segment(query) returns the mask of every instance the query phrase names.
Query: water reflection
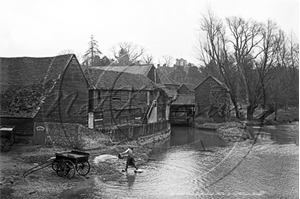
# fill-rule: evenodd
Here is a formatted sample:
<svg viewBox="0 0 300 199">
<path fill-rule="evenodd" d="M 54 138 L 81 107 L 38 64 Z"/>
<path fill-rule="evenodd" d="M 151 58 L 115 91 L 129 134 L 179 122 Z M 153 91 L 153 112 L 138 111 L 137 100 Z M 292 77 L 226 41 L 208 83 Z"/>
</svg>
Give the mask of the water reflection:
<svg viewBox="0 0 300 199">
<path fill-rule="evenodd" d="M 287 125 L 282 125 L 262 126 L 257 126 L 249 127 L 247 128 L 250 133 L 255 137 L 257 136 L 259 140 L 276 142 L 274 143 L 279 144 L 295 144 L 299 147 L 299 124 L 300 123 L 296 122 L 295 123 Z"/>
<path fill-rule="evenodd" d="M 134 183 L 136 176 L 136 174 L 128 174 L 127 172 L 126 176 L 126 180 L 128 184 L 129 189 L 131 189 Z"/>
<path fill-rule="evenodd" d="M 130 174 L 134 171 L 128 171 L 128 174 L 124 175 L 118 182 L 107 182 L 100 186 L 105 187 L 105 194 L 107 197 L 107 193 L 114 193 L 122 197 L 143 198 L 173 198 L 173 197 L 186 195 L 191 197 L 197 193 L 203 192 L 205 180 L 200 177 L 207 172 L 209 168 L 204 163 L 205 159 L 211 158 L 213 153 L 208 151 L 211 155 L 205 155 L 203 151 L 204 149 L 203 144 L 207 150 L 214 147 L 222 147 L 227 145 L 214 131 L 203 131 L 188 127 L 178 127 L 172 127 L 171 138 L 165 141 L 158 146 L 154 147 L 148 163 L 142 166 L 144 173 Z"/>
<path fill-rule="evenodd" d="M 228 175 L 225 179 L 208 188 L 206 187 L 224 176 L 234 167 L 238 164 L 239 159 L 242 159 L 247 152 L 247 147 L 245 151 L 234 150 L 233 146 L 226 143 L 213 131 L 204 131 L 188 127 L 178 127 L 172 127 L 171 137 L 153 148 L 152 154 L 149 162 L 141 167 L 145 172 L 136 174 L 131 169 L 122 175 L 120 179 L 116 181 L 104 181 L 100 179 L 96 180 L 93 191 L 93 198 L 221 198 L 247 198 L 256 193 L 264 194 L 266 192 L 272 193 L 274 188 L 272 183 L 277 182 L 281 185 L 283 168 L 287 168 L 286 173 L 291 176 L 293 175 L 289 171 L 292 166 L 288 167 L 282 167 L 291 159 L 283 160 L 284 155 L 279 158 L 270 157 L 265 154 L 256 156 L 250 160 L 246 158 L 243 162 L 232 175 Z M 272 141 L 279 144 L 290 143 L 298 139 L 298 123 L 293 126 L 272 126 L 260 128 L 256 127 L 251 127 L 251 133 L 256 134 L 259 132 L 259 139 L 263 141 Z M 246 194 L 246 197 L 242 197 L 239 193 Z M 266 180 L 269 185 L 265 185 Z"/>
<path fill-rule="evenodd" d="M 214 146 L 223 147 L 227 145 L 217 134 L 216 131 L 202 130 L 196 129 L 196 128 L 180 126 L 175 126 L 171 128 L 173 129 L 172 130 L 170 142 L 170 146 L 189 145 L 193 146 L 196 149 L 203 149 L 203 148 L 202 143 L 205 148 L 216 147 Z"/>
</svg>

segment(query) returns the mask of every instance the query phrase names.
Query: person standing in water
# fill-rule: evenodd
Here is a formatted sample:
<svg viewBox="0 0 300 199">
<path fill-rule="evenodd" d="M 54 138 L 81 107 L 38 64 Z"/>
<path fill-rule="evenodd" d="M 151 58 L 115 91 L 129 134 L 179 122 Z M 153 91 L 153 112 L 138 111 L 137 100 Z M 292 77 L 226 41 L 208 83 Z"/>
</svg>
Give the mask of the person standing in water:
<svg viewBox="0 0 300 199">
<path fill-rule="evenodd" d="M 122 156 L 126 154 L 127 154 L 126 168 L 123 170 L 121 171 L 123 172 L 127 172 L 128 167 L 129 165 L 133 166 L 136 170 L 135 171 L 139 170 L 138 169 L 136 165 L 135 164 L 135 159 L 133 157 L 133 148 L 131 147 L 130 146 L 127 150 L 119 154 L 120 157 L 120 155 Z"/>
</svg>

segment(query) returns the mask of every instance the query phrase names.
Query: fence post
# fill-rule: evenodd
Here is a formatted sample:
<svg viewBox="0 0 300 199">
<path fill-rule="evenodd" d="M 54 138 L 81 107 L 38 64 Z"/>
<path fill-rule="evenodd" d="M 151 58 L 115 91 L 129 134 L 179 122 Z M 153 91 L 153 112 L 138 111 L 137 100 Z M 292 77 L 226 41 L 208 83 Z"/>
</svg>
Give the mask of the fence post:
<svg viewBox="0 0 300 199">
<path fill-rule="evenodd" d="M 160 131 L 163 131 L 164 130 L 163 125 L 164 121 L 161 121 L 160 124 Z"/>
<path fill-rule="evenodd" d="M 133 127 L 129 127 L 128 131 L 129 137 L 129 138 L 133 138 Z"/>
</svg>

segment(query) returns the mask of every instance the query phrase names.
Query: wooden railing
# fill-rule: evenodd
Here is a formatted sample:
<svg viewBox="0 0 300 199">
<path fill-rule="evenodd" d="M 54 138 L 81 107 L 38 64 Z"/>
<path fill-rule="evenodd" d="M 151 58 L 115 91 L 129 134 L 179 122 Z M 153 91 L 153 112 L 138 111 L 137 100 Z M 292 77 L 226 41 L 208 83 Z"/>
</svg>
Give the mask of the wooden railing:
<svg viewBox="0 0 300 199">
<path fill-rule="evenodd" d="M 98 129 L 100 132 L 111 137 L 114 141 L 115 140 L 136 139 L 140 137 L 158 133 L 170 130 L 170 126 L 169 121 L 158 121 L 160 122 L 145 124 L 137 126 L 131 126 L 121 127 L 114 129 Z"/>
</svg>

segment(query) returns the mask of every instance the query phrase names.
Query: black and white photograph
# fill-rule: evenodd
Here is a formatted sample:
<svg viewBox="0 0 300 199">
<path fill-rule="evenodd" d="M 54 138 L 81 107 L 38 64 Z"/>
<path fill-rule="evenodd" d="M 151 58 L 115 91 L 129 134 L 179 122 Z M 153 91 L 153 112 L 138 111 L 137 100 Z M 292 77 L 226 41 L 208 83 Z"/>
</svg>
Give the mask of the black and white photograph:
<svg viewBox="0 0 300 199">
<path fill-rule="evenodd" d="M 299 0 L 95 0 L 0 0 L 0 199 L 213 199 L 299 199 Z"/>
</svg>

